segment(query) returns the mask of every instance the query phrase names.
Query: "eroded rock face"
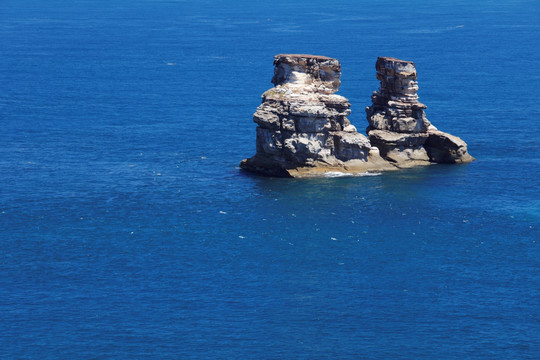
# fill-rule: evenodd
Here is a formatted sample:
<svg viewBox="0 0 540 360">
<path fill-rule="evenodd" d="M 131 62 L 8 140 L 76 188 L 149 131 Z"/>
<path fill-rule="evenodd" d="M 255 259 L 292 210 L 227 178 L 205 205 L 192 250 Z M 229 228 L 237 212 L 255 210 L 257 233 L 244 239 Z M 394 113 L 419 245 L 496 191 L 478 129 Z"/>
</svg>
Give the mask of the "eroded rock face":
<svg viewBox="0 0 540 360">
<path fill-rule="evenodd" d="M 372 149 L 367 137 L 359 133 L 346 117 L 350 114 L 350 104 L 346 98 L 335 94 L 340 87 L 341 66 L 338 60 L 322 56 L 291 54 L 275 55 L 275 69 L 272 82 L 275 86 L 262 94 L 262 103 L 255 113 L 253 119 L 258 126 L 256 130 L 256 156 L 241 162 L 241 168 L 260 172 L 262 164 L 267 167 L 266 174 L 271 175 L 287 173 L 291 169 L 310 167 L 344 168 L 346 161 L 355 160 L 366 163 Z M 380 156 L 375 153 L 371 156 Z"/>
<path fill-rule="evenodd" d="M 377 78 L 380 82 L 380 88 L 372 94 L 372 105 L 366 108 L 367 118 L 369 125 L 367 129 L 370 142 L 379 149 L 382 157 L 400 167 L 407 167 L 437 163 L 468 162 L 474 159 L 467 153 L 467 145 L 461 139 L 437 130 L 428 120 L 424 112 L 426 106 L 418 101 L 418 86 L 416 69 L 413 62 L 389 57 L 379 57 L 376 63 Z"/>
<path fill-rule="evenodd" d="M 427 139 L 424 146 L 431 161 L 439 163 L 465 163 L 473 161 L 475 159 L 467 152 L 467 145 L 461 138 L 436 130 L 429 130 Z"/>
<path fill-rule="evenodd" d="M 372 130 L 369 134 L 369 139 L 372 145 L 378 148 L 382 157 L 397 166 L 403 168 L 429 164 L 429 157 L 424 145 L 428 137 L 428 133 L 399 133 L 386 130 Z"/>
</svg>

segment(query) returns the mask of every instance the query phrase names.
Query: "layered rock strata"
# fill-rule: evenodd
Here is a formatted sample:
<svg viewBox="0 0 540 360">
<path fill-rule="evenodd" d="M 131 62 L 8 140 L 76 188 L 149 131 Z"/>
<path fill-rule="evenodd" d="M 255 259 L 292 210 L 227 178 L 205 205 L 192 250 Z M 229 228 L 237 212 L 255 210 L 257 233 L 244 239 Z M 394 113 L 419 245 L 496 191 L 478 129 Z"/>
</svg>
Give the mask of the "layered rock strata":
<svg viewBox="0 0 540 360">
<path fill-rule="evenodd" d="M 262 103 L 254 114 L 253 120 L 258 125 L 256 129 L 256 156 L 243 161 L 240 165 L 243 169 L 274 176 L 303 176 L 333 171 L 363 172 L 383 168 L 392 168 L 379 155 L 377 149 L 372 147 L 365 135 L 360 134 L 347 118 L 350 113 L 350 103 L 345 97 L 335 94 L 340 87 L 341 66 L 338 60 L 322 56 L 291 54 L 276 55 L 274 61 L 275 69 L 272 81 L 274 87 L 262 94 Z"/>
<path fill-rule="evenodd" d="M 459 138 L 437 130 L 427 119 L 424 110 L 426 106 L 418 101 L 418 86 L 416 69 L 413 62 L 387 57 L 379 57 L 376 63 L 377 78 L 380 82 L 379 90 L 374 92 L 372 96 L 372 105 L 366 108 L 367 118 L 369 124 L 367 131 L 370 142 L 379 149 L 382 157 L 399 167 L 409 167 L 434 163 L 458 163 L 469 162 L 474 159 L 468 154 L 466 143 Z"/>
<path fill-rule="evenodd" d="M 319 176 L 329 172 L 361 173 L 372 171 L 383 171 L 429 164 L 435 162 L 449 163 L 466 162 L 474 160 L 467 152 L 467 145 L 461 139 L 437 130 L 427 119 L 424 112 L 425 106 L 418 101 L 415 63 L 391 58 L 378 58 L 376 65 L 377 77 L 381 83 L 379 90 L 373 93 L 371 106 L 366 109 L 369 126 L 367 130 L 369 138 L 359 133 L 346 117 L 350 114 L 350 103 L 345 97 L 335 94 L 340 87 L 341 65 L 337 59 L 322 56 L 293 54 L 275 55 L 273 81 L 274 87 L 262 94 L 262 102 L 252 118 L 256 124 L 256 153 L 253 157 L 243 160 L 240 165 L 243 169 L 265 175 L 291 177 Z"/>
</svg>

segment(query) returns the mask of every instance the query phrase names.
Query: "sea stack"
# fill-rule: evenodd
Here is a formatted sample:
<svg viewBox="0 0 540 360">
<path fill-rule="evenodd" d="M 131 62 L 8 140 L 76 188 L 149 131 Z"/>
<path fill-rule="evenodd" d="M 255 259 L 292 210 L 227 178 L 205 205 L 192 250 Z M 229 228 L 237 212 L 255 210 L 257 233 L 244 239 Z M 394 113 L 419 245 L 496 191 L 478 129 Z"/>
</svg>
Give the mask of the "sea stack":
<svg viewBox="0 0 540 360">
<path fill-rule="evenodd" d="M 467 144 L 455 136 L 437 130 L 427 119 L 424 112 L 426 106 L 418 102 L 416 69 L 413 62 L 384 57 L 378 58 L 376 66 L 380 87 L 372 96 L 372 105 L 366 108 L 368 123 L 367 131 L 369 138 L 359 133 L 346 117 L 351 113 L 349 101 L 345 97 L 335 94 L 340 87 L 341 65 L 337 59 L 322 56 L 295 54 L 281 54 L 275 56 L 274 65 L 273 87 L 262 94 L 262 102 L 252 118 L 256 124 L 256 155 L 239 163 L 242 169 L 264 175 L 286 177 L 298 177 L 321 176 L 333 172 L 357 174 L 378 171 L 385 171 L 437 163 L 462 163 L 474 160 L 467 152 Z"/>
<path fill-rule="evenodd" d="M 467 152 L 467 144 L 459 138 L 437 130 L 427 119 L 424 110 L 428 107 L 418 101 L 418 85 L 415 64 L 411 61 L 406 61 L 388 57 L 379 57 L 376 63 L 377 78 L 380 82 L 379 90 L 374 92 L 372 96 L 372 105 L 366 108 L 367 118 L 369 124 L 367 131 L 371 144 L 378 148 L 382 157 L 398 167 L 410 167 L 435 163 L 462 163 L 474 160 Z"/>
<path fill-rule="evenodd" d="M 267 175 L 290 177 L 317 176 L 331 171 L 350 172 L 362 172 L 389 169 L 393 167 L 381 158 L 377 149 L 372 147 L 365 135 L 360 134 L 347 118 L 350 113 L 350 103 L 345 97 L 335 94 L 340 87 L 341 63 L 336 59 L 323 56 L 294 54 L 281 54 L 275 56 L 274 65 L 273 87 L 262 94 L 262 103 L 254 114 L 253 120 L 258 125 L 256 129 L 256 154 L 251 158 L 242 161 L 240 165 L 243 169 Z"/>
</svg>

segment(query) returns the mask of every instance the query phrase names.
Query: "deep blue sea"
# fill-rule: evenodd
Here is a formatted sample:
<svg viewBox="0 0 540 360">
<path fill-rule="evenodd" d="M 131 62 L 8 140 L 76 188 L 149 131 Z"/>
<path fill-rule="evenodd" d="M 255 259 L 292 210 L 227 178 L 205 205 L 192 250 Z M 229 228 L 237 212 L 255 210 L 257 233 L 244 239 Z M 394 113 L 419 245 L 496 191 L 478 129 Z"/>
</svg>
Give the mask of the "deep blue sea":
<svg viewBox="0 0 540 360">
<path fill-rule="evenodd" d="M 243 0 L 0 0 L 0 359 L 540 359 L 540 4 L 537 0 L 378 1 L 328 0 L 258 2 Z M 295 180 L 257 177 L 239 171 L 238 162 L 255 154 L 255 126 L 251 119 L 273 75 L 273 55 L 280 53 L 307 53 L 337 57 L 343 65 L 340 93 L 352 102 L 351 122 L 360 129 L 366 128 L 365 110 L 379 84 L 375 75 L 376 56 L 391 56 L 414 61 L 419 75 L 420 100 L 427 105 L 426 116 L 436 127 L 465 139 L 476 161 L 466 165 L 439 165 L 371 176 Z"/>
</svg>

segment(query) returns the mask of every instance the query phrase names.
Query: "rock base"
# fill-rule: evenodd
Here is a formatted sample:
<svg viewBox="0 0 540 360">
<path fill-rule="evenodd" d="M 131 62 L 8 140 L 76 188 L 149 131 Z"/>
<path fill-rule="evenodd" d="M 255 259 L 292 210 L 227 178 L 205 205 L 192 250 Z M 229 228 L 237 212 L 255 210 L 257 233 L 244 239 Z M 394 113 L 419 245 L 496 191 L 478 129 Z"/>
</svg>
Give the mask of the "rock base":
<svg viewBox="0 0 540 360">
<path fill-rule="evenodd" d="M 370 173 L 377 173 L 383 171 L 391 171 L 398 170 L 398 167 L 382 158 L 379 154 L 377 148 L 369 153 L 365 160 L 355 159 L 342 162 L 336 162 L 331 164 L 317 160 L 308 166 L 299 166 L 291 162 L 282 162 L 263 156 L 256 155 L 248 159 L 244 159 L 240 164 L 241 169 L 264 176 L 277 177 L 299 178 L 314 177 L 322 177 L 329 173 L 339 173 L 355 175 Z"/>
</svg>

